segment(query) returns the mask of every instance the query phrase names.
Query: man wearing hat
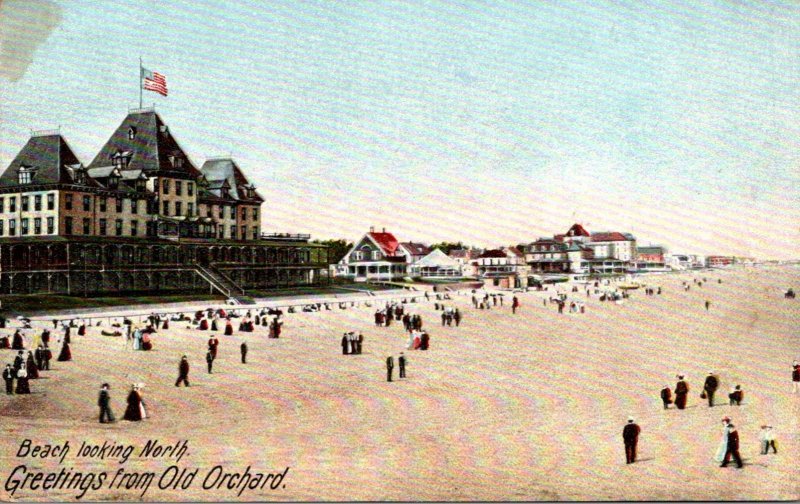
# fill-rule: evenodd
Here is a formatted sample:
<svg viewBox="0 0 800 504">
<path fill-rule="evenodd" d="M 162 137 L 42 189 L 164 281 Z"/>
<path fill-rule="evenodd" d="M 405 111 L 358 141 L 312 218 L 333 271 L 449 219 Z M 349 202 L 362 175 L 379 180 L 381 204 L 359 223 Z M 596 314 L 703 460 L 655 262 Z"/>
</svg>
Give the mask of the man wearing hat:
<svg viewBox="0 0 800 504">
<path fill-rule="evenodd" d="M 638 437 L 640 433 L 640 427 L 635 422 L 633 417 L 628 417 L 627 424 L 624 426 L 622 435 L 624 440 L 626 459 L 626 464 L 631 464 L 635 462 Z"/>
<path fill-rule="evenodd" d="M 189 364 L 186 355 L 183 355 L 179 365 L 179 376 L 175 384 L 176 387 L 180 387 L 179 386 L 182 381 L 187 388 L 189 385 L 188 379 L 189 369 Z"/>
<path fill-rule="evenodd" d="M 675 404 L 677 408 L 682 410 L 685 409 L 689 390 L 688 384 L 684 381 L 685 375 L 677 375 L 678 381 L 675 388 Z"/>
<path fill-rule="evenodd" d="M 399 377 L 402 378 L 406 378 L 405 367 L 406 363 L 406 359 L 403 352 L 400 352 L 400 356 L 398 357 L 399 371 Z"/>
<path fill-rule="evenodd" d="M 713 400 L 714 394 L 718 387 L 719 382 L 716 376 L 714 376 L 713 371 L 710 371 L 704 383 L 704 394 L 707 398 L 709 407 L 713 407 Z"/>
<path fill-rule="evenodd" d="M 101 388 L 98 400 L 98 405 L 100 409 L 99 423 L 112 423 L 116 421 L 110 408 L 110 397 L 109 392 L 110 386 L 108 383 L 104 383 Z"/>
<path fill-rule="evenodd" d="M 14 390 L 14 379 L 16 375 L 14 370 L 11 365 L 12 364 L 7 364 L 3 372 L 3 378 L 5 382 L 6 390 L 6 395 L 12 395 Z"/>
</svg>

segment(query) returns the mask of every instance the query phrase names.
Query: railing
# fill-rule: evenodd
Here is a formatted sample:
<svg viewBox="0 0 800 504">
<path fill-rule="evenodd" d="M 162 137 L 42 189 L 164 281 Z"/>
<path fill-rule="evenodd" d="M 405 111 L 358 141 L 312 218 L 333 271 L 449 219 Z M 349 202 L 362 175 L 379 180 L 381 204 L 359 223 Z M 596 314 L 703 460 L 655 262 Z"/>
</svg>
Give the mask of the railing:
<svg viewBox="0 0 800 504">
<path fill-rule="evenodd" d="M 31 130 L 31 133 L 30 131 L 32 137 L 51 136 L 60 135 L 60 126 L 58 129 L 42 130 Z"/>
<path fill-rule="evenodd" d="M 228 297 L 232 297 L 231 288 L 222 281 L 212 272 L 202 266 L 196 263 L 195 266 L 197 273 L 208 282 L 215 288 Z"/>
<path fill-rule="evenodd" d="M 261 240 L 272 240 L 295 241 L 302 241 L 306 242 L 310 240 L 311 236 L 310 234 L 304 234 L 282 233 L 261 233 Z"/>
<path fill-rule="evenodd" d="M 245 294 L 245 290 L 239 286 L 229 277 L 225 273 L 213 266 L 209 265 L 206 269 L 219 277 L 228 284 L 229 289 L 232 288 L 238 291 L 238 294 L 243 295 Z"/>
</svg>

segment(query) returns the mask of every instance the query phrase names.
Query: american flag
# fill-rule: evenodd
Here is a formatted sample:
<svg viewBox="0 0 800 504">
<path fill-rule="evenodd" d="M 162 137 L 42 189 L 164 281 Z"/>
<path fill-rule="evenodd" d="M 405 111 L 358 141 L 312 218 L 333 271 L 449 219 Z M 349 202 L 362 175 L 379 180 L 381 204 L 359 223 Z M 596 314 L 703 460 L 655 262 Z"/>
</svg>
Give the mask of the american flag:
<svg viewBox="0 0 800 504">
<path fill-rule="evenodd" d="M 168 94 L 166 79 L 165 75 L 142 68 L 142 85 L 143 89 L 156 92 L 166 97 Z"/>
</svg>

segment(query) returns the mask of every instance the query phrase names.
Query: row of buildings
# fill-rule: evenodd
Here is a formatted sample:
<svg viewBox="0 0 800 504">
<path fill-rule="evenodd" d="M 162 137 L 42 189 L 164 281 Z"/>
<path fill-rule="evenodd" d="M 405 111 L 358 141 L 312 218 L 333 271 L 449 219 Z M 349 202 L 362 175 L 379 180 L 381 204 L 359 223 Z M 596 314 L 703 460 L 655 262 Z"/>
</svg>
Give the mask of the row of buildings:
<svg viewBox="0 0 800 504">
<path fill-rule="evenodd" d="M 88 295 L 128 291 L 218 291 L 233 297 L 244 297 L 246 290 L 327 282 L 328 272 L 327 246 L 311 243 L 308 235 L 286 233 L 266 234 L 261 232 L 264 200 L 236 162 L 229 158 L 209 158 L 198 168 L 182 148 L 168 126 L 152 108 L 131 110 L 88 165 L 79 160 L 60 131 L 35 131 L 0 177 L 0 293 L 79 293 Z"/>
<path fill-rule="evenodd" d="M 708 261 L 700 255 L 669 255 L 664 247 L 655 245 L 639 246 L 631 233 L 602 231 L 589 233 L 581 224 L 574 224 L 564 233 L 538 239 L 528 244 L 483 250 L 473 249 L 455 249 L 446 254 L 438 249 L 431 249 L 420 243 L 398 241 L 392 233 L 370 229 L 331 270 L 335 276 L 357 281 L 391 281 L 405 279 L 441 280 L 452 279 L 477 279 L 499 287 L 524 287 L 530 284 L 559 280 L 587 278 L 602 275 L 623 275 L 628 273 L 657 272 L 729 265 L 735 259 L 719 256 L 710 256 Z"/>
</svg>

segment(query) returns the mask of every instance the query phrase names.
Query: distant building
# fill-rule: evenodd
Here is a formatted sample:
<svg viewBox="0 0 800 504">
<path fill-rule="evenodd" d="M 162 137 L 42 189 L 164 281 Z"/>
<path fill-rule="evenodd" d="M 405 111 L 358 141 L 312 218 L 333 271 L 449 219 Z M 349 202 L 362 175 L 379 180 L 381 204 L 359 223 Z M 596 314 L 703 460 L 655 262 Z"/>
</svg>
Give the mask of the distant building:
<svg viewBox="0 0 800 504">
<path fill-rule="evenodd" d="M 527 276 L 528 268 L 524 260 L 524 255 L 515 247 L 506 247 L 484 251 L 476 260 L 477 272 L 479 277 L 489 282 L 494 286 L 504 288 L 523 287 L 527 285 Z"/>
<path fill-rule="evenodd" d="M 539 239 L 526 247 L 525 259 L 533 274 L 538 277 L 537 282 L 544 276 L 570 276 L 596 274 L 621 274 L 628 271 L 636 256 L 636 239 L 630 233 L 610 232 L 601 232 L 589 233 L 581 224 L 575 224 L 565 233 Z"/>
<path fill-rule="evenodd" d="M 371 281 L 385 281 L 400 280 L 407 276 L 409 263 L 409 250 L 400 247 L 400 243 L 392 233 L 386 232 L 385 228 L 380 232 L 375 232 L 373 227 L 365 234 L 340 261 L 336 270 L 336 277 L 346 277 L 358 282 Z"/>
<path fill-rule="evenodd" d="M 661 272 L 669 270 L 666 263 L 666 251 L 663 246 L 637 246 L 636 258 L 631 267 L 631 272 Z"/>
<path fill-rule="evenodd" d="M 416 262 L 428 255 L 431 251 L 429 247 L 421 243 L 409 242 L 401 242 L 398 247 L 399 253 L 405 255 L 409 264 Z"/>
<path fill-rule="evenodd" d="M 706 267 L 722 267 L 729 266 L 736 263 L 736 258 L 732 256 L 723 256 L 714 255 L 706 257 Z"/>
<path fill-rule="evenodd" d="M 411 278 L 447 278 L 462 277 L 462 267 L 459 262 L 445 254 L 440 249 L 433 249 L 429 254 L 412 264 L 409 269 Z"/>
</svg>

